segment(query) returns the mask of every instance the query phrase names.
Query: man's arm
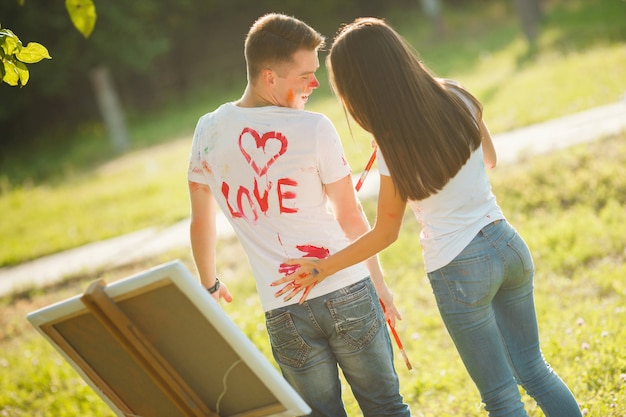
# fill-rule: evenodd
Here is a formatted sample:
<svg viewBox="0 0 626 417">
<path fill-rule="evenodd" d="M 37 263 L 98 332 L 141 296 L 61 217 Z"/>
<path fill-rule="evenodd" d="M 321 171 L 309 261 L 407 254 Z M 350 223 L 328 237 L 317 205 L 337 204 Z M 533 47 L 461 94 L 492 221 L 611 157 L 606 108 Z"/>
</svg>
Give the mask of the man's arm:
<svg viewBox="0 0 626 417">
<path fill-rule="evenodd" d="M 215 285 L 216 281 L 216 252 L 217 240 L 216 217 L 217 204 L 208 185 L 188 181 L 191 210 L 190 237 L 193 259 L 199 274 L 202 287 L 209 288 Z M 228 303 L 233 300 L 225 285 L 222 283 L 218 292 L 214 293 L 213 296 L 218 302 L 220 297 L 225 299 Z"/>
<path fill-rule="evenodd" d="M 334 215 L 348 239 L 352 242 L 369 231 L 370 227 L 368 220 L 363 211 L 362 206 L 356 195 L 350 174 L 349 175 L 333 183 L 325 185 L 325 191 L 329 199 Z M 387 318 L 392 320 L 394 324 L 396 319 L 402 319 L 394 304 L 393 299 L 393 295 L 385 282 L 378 256 L 377 254 L 365 260 L 365 264 L 368 269 L 373 282 L 377 291 L 379 297 L 384 304 L 387 311 Z"/>
</svg>

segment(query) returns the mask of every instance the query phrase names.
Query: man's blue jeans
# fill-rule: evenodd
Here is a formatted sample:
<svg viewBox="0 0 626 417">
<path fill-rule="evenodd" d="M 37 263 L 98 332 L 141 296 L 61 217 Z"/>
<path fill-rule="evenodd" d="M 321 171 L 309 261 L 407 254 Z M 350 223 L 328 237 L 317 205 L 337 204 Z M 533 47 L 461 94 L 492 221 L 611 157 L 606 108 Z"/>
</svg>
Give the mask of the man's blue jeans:
<svg viewBox="0 0 626 417">
<path fill-rule="evenodd" d="M 323 296 L 308 300 L 301 305 L 296 304 L 266 312 L 266 323 L 274 356 L 286 379 L 314 411 L 309 416 L 342 417 L 346 415 L 341 395 L 341 384 L 338 371 L 340 366 L 365 417 L 410 416 L 410 411 L 399 393 L 399 382 L 393 363 L 393 350 L 380 305 L 370 278 Z"/>
<path fill-rule="evenodd" d="M 581 416 L 578 404 L 569 389 L 545 361 L 540 348 L 533 292 L 533 280 L 534 268 L 530 252 L 526 244 L 516 231 L 503 219 L 486 226 L 461 253 L 448 265 L 428 275 L 443 320 L 471 377 L 480 391 L 481 397 L 489 416 L 526 416 L 518 387 L 518 382 L 534 398 L 547 417 L 570 417 Z"/>
</svg>

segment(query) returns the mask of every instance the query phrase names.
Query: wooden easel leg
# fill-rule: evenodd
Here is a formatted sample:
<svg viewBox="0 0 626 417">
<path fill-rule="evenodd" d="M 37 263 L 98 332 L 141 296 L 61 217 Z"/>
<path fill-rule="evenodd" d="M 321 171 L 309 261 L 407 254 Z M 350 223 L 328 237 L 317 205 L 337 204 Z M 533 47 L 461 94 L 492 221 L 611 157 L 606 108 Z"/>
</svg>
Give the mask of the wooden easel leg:
<svg viewBox="0 0 626 417">
<path fill-rule="evenodd" d="M 186 417 L 220 417 L 217 413 L 211 410 L 156 349 L 104 290 L 106 283 L 102 279 L 91 284 L 82 296 L 81 300 L 97 319 L 148 374 L 155 383 Z"/>
</svg>

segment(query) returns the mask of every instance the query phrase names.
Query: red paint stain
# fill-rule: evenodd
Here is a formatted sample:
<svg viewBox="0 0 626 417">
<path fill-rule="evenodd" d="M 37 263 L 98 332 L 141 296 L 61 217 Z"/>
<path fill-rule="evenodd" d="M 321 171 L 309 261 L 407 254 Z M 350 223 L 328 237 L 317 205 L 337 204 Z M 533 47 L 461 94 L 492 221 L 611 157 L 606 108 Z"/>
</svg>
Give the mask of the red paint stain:
<svg viewBox="0 0 626 417">
<path fill-rule="evenodd" d="M 263 176 L 275 161 L 279 157 L 285 153 L 287 149 L 287 139 L 283 134 L 273 131 L 261 135 L 254 129 L 246 127 L 240 134 L 238 142 L 240 150 L 246 160 L 251 166 L 258 176 Z M 244 136 L 248 134 L 252 136 L 255 142 L 256 148 L 263 150 L 263 155 L 259 155 L 255 153 L 254 157 L 246 150 L 243 141 Z M 276 153 L 268 155 L 266 153 L 266 143 L 271 140 L 276 140 L 280 142 L 280 149 Z"/>
<path fill-rule="evenodd" d="M 198 191 L 203 190 L 206 186 L 206 185 L 199 183 L 191 181 L 189 181 L 189 189 L 192 191 Z"/>
<path fill-rule="evenodd" d="M 245 218 L 254 220 L 258 220 L 258 212 L 267 213 L 270 205 L 270 195 L 277 200 L 271 199 L 271 201 L 277 201 L 279 213 L 295 213 L 299 210 L 294 207 L 285 207 L 285 200 L 292 200 L 296 198 L 295 192 L 289 191 L 289 187 L 297 187 L 297 182 L 288 178 L 282 178 L 277 181 L 276 188 L 272 182 L 268 182 L 266 188 L 260 188 L 257 179 L 254 177 L 254 185 L 252 191 L 242 185 L 234 192 L 234 197 L 230 195 L 231 191 L 229 183 L 223 182 L 221 190 L 231 214 L 235 218 Z M 250 211 L 254 217 L 245 214 L 245 211 Z"/>
<path fill-rule="evenodd" d="M 288 256 L 288 255 L 285 248 L 279 233 L 277 233 L 277 238 L 280 245 L 283 250 L 284 253 L 287 258 Z"/>
<path fill-rule="evenodd" d="M 295 192 L 289 191 L 285 191 L 282 187 L 296 187 L 298 183 L 292 179 L 286 178 L 281 178 L 278 182 L 277 188 L 278 196 L 279 201 L 280 213 L 296 213 L 299 209 L 295 208 L 284 207 L 284 199 L 295 199 L 296 197 Z"/>
<path fill-rule="evenodd" d="M 330 252 L 327 248 L 313 245 L 297 245 L 296 248 L 304 253 L 301 257 L 309 258 L 313 258 L 322 259 L 326 258 L 330 256 Z M 281 263 L 279 267 L 279 273 L 286 275 L 290 275 L 294 273 L 301 265 L 289 265 Z M 304 274 L 298 277 L 304 278 L 308 275 Z"/>
<path fill-rule="evenodd" d="M 287 276 L 293 274 L 299 267 L 299 265 L 287 265 L 283 263 L 281 263 L 279 267 L 279 273 L 283 274 Z"/>
<path fill-rule="evenodd" d="M 306 254 L 303 255 L 303 257 L 322 259 L 324 259 L 330 256 L 330 251 L 326 248 L 313 245 L 299 245 L 295 247 Z"/>
</svg>

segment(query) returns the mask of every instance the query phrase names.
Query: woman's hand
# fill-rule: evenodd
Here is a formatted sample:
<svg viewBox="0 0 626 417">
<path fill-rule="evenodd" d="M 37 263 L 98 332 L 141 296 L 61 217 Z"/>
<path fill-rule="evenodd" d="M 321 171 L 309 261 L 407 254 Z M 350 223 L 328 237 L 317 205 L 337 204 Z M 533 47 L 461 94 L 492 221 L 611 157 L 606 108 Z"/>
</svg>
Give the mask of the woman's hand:
<svg viewBox="0 0 626 417">
<path fill-rule="evenodd" d="M 315 285 L 327 277 L 320 265 L 318 259 L 304 258 L 298 259 L 289 259 L 281 265 L 281 271 L 286 272 L 285 276 L 271 283 L 271 286 L 279 286 L 283 284 L 285 285 L 275 293 L 275 297 L 281 297 L 285 294 L 284 301 L 289 301 L 295 296 L 302 292 L 299 302 L 300 305 L 305 301 L 308 295 Z"/>
</svg>

